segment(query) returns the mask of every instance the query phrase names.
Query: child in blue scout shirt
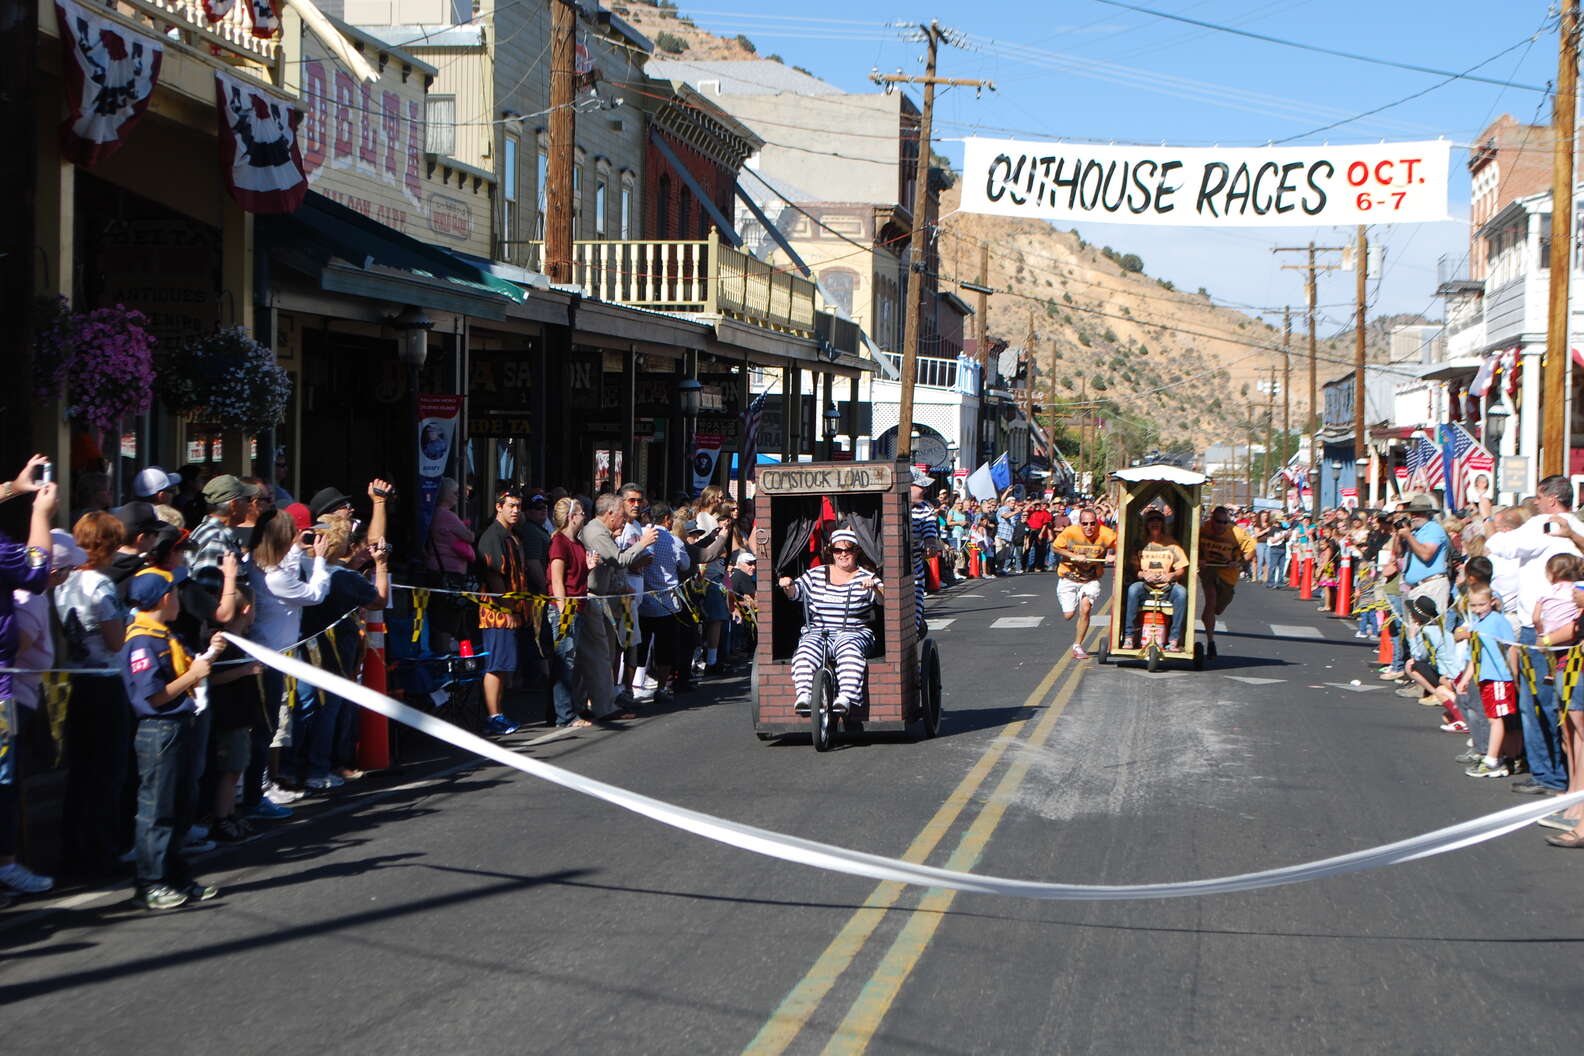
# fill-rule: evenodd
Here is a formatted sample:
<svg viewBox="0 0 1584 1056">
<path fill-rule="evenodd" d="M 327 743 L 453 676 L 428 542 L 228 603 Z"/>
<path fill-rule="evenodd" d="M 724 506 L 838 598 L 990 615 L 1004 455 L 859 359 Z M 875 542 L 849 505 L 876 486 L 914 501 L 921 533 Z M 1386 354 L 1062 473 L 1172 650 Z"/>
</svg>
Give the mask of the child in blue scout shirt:
<svg viewBox="0 0 1584 1056">
<path fill-rule="evenodd" d="M 1518 700 L 1512 672 L 1507 663 L 1505 645 L 1516 640 L 1516 633 L 1507 617 L 1495 608 L 1492 592 L 1488 586 L 1477 586 L 1467 592 L 1470 611 L 1470 661 L 1459 683 L 1459 691 L 1467 689 L 1471 681 L 1477 681 L 1485 715 L 1491 722 L 1485 757 L 1464 773 L 1473 777 L 1506 777 L 1512 772 L 1508 759 L 1516 759 L 1522 752 L 1522 729 L 1518 713 Z"/>
<path fill-rule="evenodd" d="M 135 745 L 139 777 L 135 837 L 137 898 L 148 910 L 176 909 L 190 900 L 203 901 L 215 897 L 218 889 L 195 881 L 181 850 L 194 816 L 199 745 L 194 729 L 197 706 L 192 690 L 209 675 L 211 660 L 225 644 L 217 633 L 206 653 L 193 659 L 168 625 L 181 611 L 172 575 L 163 569 L 147 568 L 131 577 L 126 594 L 134 609 L 121 653 L 122 676 L 137 723 Z"/>
</svg>

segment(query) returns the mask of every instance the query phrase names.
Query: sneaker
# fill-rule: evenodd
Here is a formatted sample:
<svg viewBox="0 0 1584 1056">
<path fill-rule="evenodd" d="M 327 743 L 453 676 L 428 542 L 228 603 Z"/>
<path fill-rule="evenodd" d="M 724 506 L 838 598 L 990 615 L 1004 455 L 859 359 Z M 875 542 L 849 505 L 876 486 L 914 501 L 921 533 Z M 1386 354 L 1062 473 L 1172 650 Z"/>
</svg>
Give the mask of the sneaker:
<svg viewBox="0 0 1584 1056">
<path fill-rule="evenodd" d="M 809 695 L 801 695 L 796 699 L 795 708 L 797 714 L 805 716 L 809 715 L 811 711 L 811 703 Z"/>
<path fill-rule="evenodd" d="M 660 688 L 657 680 L 652 677 L 646 675 L 640 683 L 635 683 L 642 689 L 652 692 Z"/>
<path fill-rule="evenodd" d="M 252 831 L 238 814 L 217 820 L 212 830 L 214 837 L 218 842 L 227 844 L 240 842 L 252 835 Z"/>
<path fill-rule="evenodd" d="M 1514 782 L 1509 788 L 1514 794 L 1537 795 L 1547 795 L 1552 794 L 1553 790 L 1529 778 L 1522 781 Z"/>
<path fill-rule="evenodd" d="M 272 804 L 283 806 L 297 801 L 304 797 L 302 792 L 284 788 L 272 782 L 265 789 L 265 799 Z"/>
<path fill-rule="evenodd" d="M 1421 696 L 1418 701 L 1421 706 L 1430 707 L 1441 707 L 1443 703 L 1442 699 L 1434 693 Z"/>
<path fill-rule="evenodd" d="M 217 845 L 214 841 L 206 838 L 202 839 L 195 839 L 190 832 L 182 847 L 183 855 L 201 855 L 214 850 Z"/>
<path fill-rule="evenodd" d="M 1499 778 L 1509 776 L 1509 770 L 1505 760 L 1501 760 L 1494 766 L 1490 766 L 1487 760 L 1482 756 L 1481 761 L 1476 765 L 1465 770 L 1465 775 L 1478 778 Z"/>
<path fill-rule="evenodd" d="M 1460 734 L 1465 734 L 1469 731 L 1465 722 L 1459 720 L 1441 724 L 1439 728 L 1444 732 Z M 1479 758 L 1483 759 L 1483 755 Z"/>
<path fill-rule="evenodd" d="M 1396 695 L 1405 699 L 1412 699 L 1417 701 L 1421 701 L 1425 698 L 1423 692 L 1420 688 L 1413 686 L 1409 686 L 1394 690 Z"/>
<path fill-rule="evenodd" d="M 1566 810 L 1552 813 L 1538 820 L 1535 824 L 1565 832 L 1572 831 L 1578 823 L 1574 820 L 1566 817 Z"/>
<path fill-rule="evenodd" d="M 154 911 L 170 910 L 185 905 L 189 898 L 188 894 L 161 884 L 151 886 L 138 896 L 138 901 L 147 909 Z"/>
<path fill-rule="evenodd" d="M 1405 677 L 1405 672 L 1400 669 L 1385 668 L 1379 675 L 1379 679 L 1383 681 L 1395 681 L 1400 680 Z"/>
<path fill-rule="evenodd" d="M 220 889 L 214 885 L 210 885 L 197 881 L 192 881 L 180 892 L 184 894 L 189 902 L 202 902 L 211 900 L 217 897 Z"/>
<path fill-rule="evenodd" d="M 49 891 L 54 885 L 53 878 L 37 874 L 18 862 L 14 862 L 9 865 L 0 868 L 0 885 L 16 893 L 25 894 L 38 894 Z"/>
<path fill-rule="evenodd" d="M 1478 764 L 1484 757 L 1484 753 L 1478 750 L 1471 749 L 1459 755 L 1454 758 L 1454 762 L 1462 764 Z"/>
<path fill-rule="evenodd" d="M 288 807 L 274 803 L 266 797 L 248 811 L 248 816 L 253 818 L 267 820 L 282 820 L 292 816 L 293 811 Z"/>
<path fill-rule="evenodd" d="M 1074 644 L 1071 651 L 1074 659 L 1082 661 L 1090 659 L 1090 655 L 1084 650 L 1082 646 L 1078 644 Z"/>
<path fill-rule="evenodd" d="M 490 716 L 485 725 L 485 733 L 489 735 L 504 736 L 517 732 L 518 726 L 502 713 Z"/>
<path fill-rule="evenodd" d="M 1531 772 L 1525 757 L 1520 757 L 1510 761 L 1510 768 L 1513 775 L 1528 774 Z"/>
<path fill-rule="evenodd" d="M 311 778 L 306 782 L 308 788 L 315 791 L 328 791 L 340 788 L 346 784 L 345 780 L 333 774 L 321 777 Z"/>
<path fill-rule="evenodd" d="M 851 703 L 849 698 L 845 695 L 838 695 L 833 701 L 831 707 L 832 713 L 840 715 L 845 715 L 849 712 Z"/>
</svg>

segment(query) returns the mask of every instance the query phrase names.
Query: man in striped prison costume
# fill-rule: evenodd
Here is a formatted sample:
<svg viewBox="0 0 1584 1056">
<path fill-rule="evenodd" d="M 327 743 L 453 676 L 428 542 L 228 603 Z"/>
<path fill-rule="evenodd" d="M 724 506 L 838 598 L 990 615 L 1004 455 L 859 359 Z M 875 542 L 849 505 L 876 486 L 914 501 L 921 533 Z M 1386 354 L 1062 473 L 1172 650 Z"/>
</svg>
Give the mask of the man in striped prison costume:
<svg viewBox="0 0 1584 1056">
<path fill-rule="evenodd" d="M 781 576 L 778 585 L 792 601 L 803 601 L 807 618 L 791 665 L 799 713 L 808 713 L 815 671 L 830 657 L 834 658 L 837 687 L 833 710 L 842 715 L 862 701 L 867 666 L 866 656 L 875 639 L 869 622 L 884 593 L 880 579 L 858 563 L 862 555 L 856 534 L 849 529 L 839 529 L 831 535 L 829 560 L 796 578 Z"/>
</svg>

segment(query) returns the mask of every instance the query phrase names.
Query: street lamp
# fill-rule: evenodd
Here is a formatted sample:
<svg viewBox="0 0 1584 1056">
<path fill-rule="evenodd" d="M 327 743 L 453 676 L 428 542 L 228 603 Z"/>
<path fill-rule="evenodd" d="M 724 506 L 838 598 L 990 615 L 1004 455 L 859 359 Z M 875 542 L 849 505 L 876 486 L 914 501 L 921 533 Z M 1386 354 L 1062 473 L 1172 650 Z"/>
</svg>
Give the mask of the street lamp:
<svg viewBox="0 0 1584 1056">
<path fill-rule="evenodd" d="M 680 407 L 684 421 L 683 439 L 684 443 L 683 456 L 683 489 L 691 495 L 693 482 L 692 472 L 694 436 L 696 429 L 696 421 L 701 409 L 703 385 L 694 377 L 686 377 L 677 386 Z M 739 443 L 739 450 L 744 446 Z"/>
<path fill-rule="evenodd" d="M 1512 413 L 1504 402 L 1492 403 L 1485 413 L 1483 431 L 1494 458 L 1498 460 L 1491 489 L 1491 497 L 1494 502 L 1501 503 L 1501 496 L 1499 487 L 1500 475 L 1500 459 L 1502 455 L 1502 442 Z"/>
<path fill-rule="evenodd" d="M 1342 467 L 1340 460 L 1332 460 L 1329 464 L 1330 475 L 1333 487 L 1333 496 L 1335 504 L 1339 508 L 1343 505 L 1341 500 L 1340 489 L 1340 482 Z"/>
<path fill-rule="evenodd" d="M 828 402 L 823 414 L 824 437 L 827 460 L 834 457 L 835 438 L 841 426 L 841 415 L 834 402 Z"/>
<path fill-rule="evenodd" d="M 400 361 L 406 368 L 408 396 L 408 421 L 414 423 L 420 421 L 419 392 L 421 384 L 420 373 L 427 359 L 429 333 L 435 324 L 420 307 L 407 306 L 396 316 L 388 320 L 389 324 L 398 334 L 397 354 Z M 412 455 L 408 463 L 411 467 L 406 483 L 409 495 L 418 496 L 420 489 L 418 444 L 408 444 Z M 419 552 L 417 512 L 419 507 L 414 503 L 414 516 L 400 521 L 405 531 L 408 555 Z"/>
</svg>

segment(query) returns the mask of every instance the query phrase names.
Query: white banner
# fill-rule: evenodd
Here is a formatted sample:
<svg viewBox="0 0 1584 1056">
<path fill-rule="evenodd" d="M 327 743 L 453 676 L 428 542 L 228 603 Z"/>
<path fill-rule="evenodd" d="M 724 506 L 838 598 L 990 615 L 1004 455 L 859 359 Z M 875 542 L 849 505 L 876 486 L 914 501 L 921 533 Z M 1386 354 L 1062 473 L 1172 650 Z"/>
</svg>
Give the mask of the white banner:
<svg viewBox="0 0 1584 1056">
<path fill-rule="evenodd" d="M 1187 897 L 1255 890 L 1399 864 L 1473 845 L 1525 827 L 1550 813 L 1584 801 L 1584 792 L 1545 798 L 1396 842 L 1317 861 L 1228 877 L 1179 882 L 1114 885 L 1065 884 L 996 877 L 939 868 L 852 850 L 756 827 L 666 803 L 517 753 L 397 701 L 374 690 L 228 633 L 225 638 L 268 666 L 474 754 L 679 829 L 741 849 L 801 865 L 857 876 L 923 886 L 1036 899 L 1092 901 Z"/>
<path fill-rule="evenodd" d="M 1428 222 L 1448 219 L 1449 141 L 1273 148 L 1197 148 L 1114 146 L 970 138 L 966 140 L 961 211 L 1038 219 L 1175 226 L 1313 226 Z"/>
</svg>

